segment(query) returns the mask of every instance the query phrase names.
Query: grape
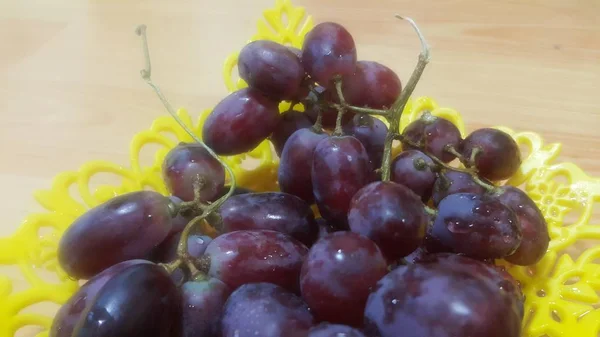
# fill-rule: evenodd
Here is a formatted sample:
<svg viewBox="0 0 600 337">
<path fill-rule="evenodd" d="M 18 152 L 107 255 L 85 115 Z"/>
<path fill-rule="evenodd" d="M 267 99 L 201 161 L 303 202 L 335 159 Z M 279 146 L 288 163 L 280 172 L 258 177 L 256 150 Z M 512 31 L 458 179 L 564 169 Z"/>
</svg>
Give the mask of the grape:
<svg viewBox="0 0 600 337">
<path fill-rule="evenodd" d="M 438 177 L 434 183 L 433 194 L 433 201 L 436 206 L 440 203 L 440 201 L 449 195 L 460 193 L 466 193 L 483 194 L 486 190 L 480 185 L 476 183 L 471 175 L 467 173 L 449 170 L 451 171 L 442 171 L 443 177 Z"/>
<path fill-rule="evenodd" d="M 391 180 L 407 187 L 420 196 L 423 202 L 427 202 L 432 196 L 434 184 L 436 180 L 436 174 L 432 171 L 431 167 L 434 163 L 432 159 L 421 152 L 416 150 L 406 150 L 398 155 L 391 163 Z"/>
<path fill-rule="evenodd" d="M 474 149 L 478 148 L 480 152 L 475 157 L 474 164 L 481 176 L 491 180 L 502 180 L 507 179 L 516 173 L 521 164 L 521 157 L 519 147 L 513 138 L 505 132 L 496 129 L 484 128 L 472 132 L 461 144 L 460 152 L 466 158 L 471 158 Z"/>
<path fill-rule="evenodd" d="M 223 309 L 224 305 L 231 293 L 231 289 L 221 281 L 214 278 L 203 281 L 185 282 L 181 288 L 182 297 L 183 325 L 183 332 L 182 337 L 213 337 L 220 336 L 220 327 L 219 322 Z"/>
<path fill-rule="evenodd" d="M 270 99 L 254 88 L 245 88 L 230 94 L 219 103 L 215 107 L 206 120 L 203 127 L 203 140 L 214 152 L 220 155 L 233 155 L 242 153 L 252 150 L 270 135 L 278 124 L 280 117 L 278 106 L 278 102 Z"/>
<path fill-rule="evenodd" d="M 461 140 L 460 130 L 449 120 L 431 115 L 429 112 L 425 112 L 421 117 L 407 126 L 404 130 L 402 134 L 405 139 L 413 143 L 421 146 L 432 155 L 447 163 L 456 158 L 454 155 L 444 150 L 447 147 L 452 147 L 458 150 Z M 410 148 L 410 146 L 404 141 L 404 147 Z"/>
<path fill-rule="evenodd" d="M 275 231 L 265 230 L 245 230 L 223 234 L 213 240 L 208 246 L 200 263 L 209 276 L 219 279 L 234 289 L 243 284 L 261 282 L 267 282 L 279 285 L 291 291 L 298 291 L 298 279 L 303 260 L 309 250 L 302 243 L 284 234 Z"/>
<path fill-rule="evenodd" d="M 256 88 L 276 101 L 289 100 L 296 97 L 299 93 L 301 84 L 305 74 L 303 67 L 298 56 L 288 48 L 275 42 L 267 40 L 257 40 L 249 43 L 242 48 L 238 60 L 238 68 L 240 77 L 246 81 L 250 87 Z"/>
<path fill-rule="evenodd" d="M 357 55 L 354 40 L 348 31 L 338 23 L 326 22 L 317 25 L 306 35 L 302 50 L 302 61 L 305 70 L 311 77 L 315 81 L 323 85 L 327 85 L 336 75 L 344 75 L 351 74 L 355 71 Z"/>
<path fill-rule="evenodd" d="M 459 256 L 454 256 L 452 260 L 413 264 L 396 268 L 378 282 L 376 289 L 369 297 L 365 311 L 365 334 L 374 337 L 397 337 L 400 330 L 403 337 L 446 337 L 469 336 L 502 337 L 520 337 L 523 315 L 513 287 L 489 267 L 483 263 Z M 487 269 L 487 273 L 481 273 L 482 269 Z"/>
<path fill-rule="evenodd" d="M 352 199 L 348 215 L 349 226 L 352 231 L 366 236 L 375 242 L 389 261 L 394 261 L 411 253 L 422 243 L 428 222 L 428 217 L 425 212 L 423 203 L 418 196 L 405 186 L 391 182 L 379 182 L 372 182 L 357 192 Z"/>
<path fill-rule="evenodd" d="M 522 240 L 520 246 L 512 255 L 505 257 L 508 262 L 519 265 L 532 265 L 540 261 L 546 252 L 550 241 L 547 224 L 541 212 L 535 203 L 524 192 L 517 188 L 512 186 L 501 186 L 496 193 L 498 200 L 513 211 L 519 220 L 520 227 L 522 234 Z"/>
<path fill-rule="evenodd" d="M 518 247 L 521 241 L 521 234 L 518 219 L 514 212 L 504 205 L 496 198 L 486 195 L 480 195 L 469 193 L 459 193 L 450 195 L 441 201 L 438 207 L 438 213 L 432 228 L 431 235 L 443 245 L 455 252 L 482 259 L 501 258 L 512 254 Z"/>
<path fill-rule="evenodd" d="M 233 292 L 226 302 L 222 318 L 222 332 L 221 337 L 305 337 L 313 322 L 313 318 L 308 307 L 299 297 L 276 285 L 267 283 L 244 284 Z"/>
<path fill-rule="evenodd" d="M 154 248 L 166 238 L 172 227 L 171 203 L 169 198 L 152 191 L 140 191 L 119 196 L 91 209 L 75 220 L 71 226 L 66 230 L 60 241 L 58 251 L 58 259 L 62 268 L 73 278 L 86 279 L 119 262 L 147 257 Z"/>
<path fill-rule="evenodd" d="M 294 132 L 300 129 L 311 127 L 313 123 L 305 113 L 295 110 L 291 110 L 281 114 L 281 119 L 270 138 L 270 139 L 274 146 L 276 153 L 281 156 L 285 143 Z"/>
<path fill-rule="evenodd" d="M 371 61 L 357 61 L 355 73 L 347 75 L 343 77 L 343 95 L 349 105 L 379 109 L 385 109 L 391 107 L 400 94 L 402 86 L 400 80 L 393 70 L 379 63 Z"/>
<path fill-rule="evenodd" d="M 317 133 L 311 128 L 301 129 L 293 133 L 288 140 L 285 145 L 282 153 L 278 170 L 278 180 L 281 191 L 295 195 L 310 203 L 314 201 L 311 170 L 312 166 L 314 149 L 321 140 L 328 137 L 326 133 Z"/>
<path fill-rule="evenodd" d="M 364 147 L 355 137 L 347 136 L 335 136 L 323 139 L 318 143 L 314 153 L 312 168 L 312 183 L 315 199 L 321 215 L 332 224 L 347 228 L 347 214 L 351 199 L 358 190 L 373 180 L 373 171 L 368 156 Z"/>
<path fill-rule="evenodd" d="M 363 145 L 369 156 L 372 168 L 377 168 L 381 166 L 385 142 L 388 130 L 387 126 L 380 120 L 367 115 L 355 115 L 351 121 L 343 126 L 343 130 L 345 134 L 356 137 Z"/>
<path fill-rule="evenodd" d="M 154 264 L 137 264 L 128 267 L 113 275 L 98 292 L 92 301 L 86 306 L 73 330 L 72 337 L 122 337 L 133 336 L 164 337 L 179 336 L 181 329 L 181 297 L 175 285 L 162 267 Z"/>
<path fill-rule="evenodd" d="M 307 337 L 366 337 L 363 333 L 358 330 L 348 326 L 335 324 L 323 323 L 311 328 Z"/>
<path fill-rule="evenodd" d="M 335 232 L 317 241 L 310 250 L 303 264 L 300 279 L 302 297 L 308 304 L 317 320 L 358 326 L 362 325 L 362 319 L 364 307 L 371 288 L 375 285 L 377 281 L 387 273 L 387 264 L 381 252 L 375 243 L 363 236 L 352 232 Z"/>
</svg>

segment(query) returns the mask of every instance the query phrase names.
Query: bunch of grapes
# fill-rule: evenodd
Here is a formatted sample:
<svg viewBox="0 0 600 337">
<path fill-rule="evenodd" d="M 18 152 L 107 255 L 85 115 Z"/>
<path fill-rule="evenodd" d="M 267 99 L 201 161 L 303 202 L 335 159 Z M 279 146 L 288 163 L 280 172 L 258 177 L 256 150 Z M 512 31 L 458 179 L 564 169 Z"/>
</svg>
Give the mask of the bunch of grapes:
<svg viewBox="0 0 600 337">
<path fill-rule="evenodd" d="M 414 22 L 408 18 L 424 44 L 418 64 L 404 89 L 398 76 L 389 68 L 373 61 L 357 61 L 355 42 L 349 32 L 338 23 L 320 23 L 306 36 L 302 51 L 269 41 L 254 41 L 244 47 L 239 56 L 239 74 L 250 85 L 225 97 L 213 110 L 203 127 L 203 142 L 182 143 L 170 151 L 164 160 L 163 175 L 171 197 L 147 190 L 119 196 L 85 213 L 68 228 L 60 242 L 58 257 L 62 267 L 72 278 L 88 280 L 56 315 L 50 337 L 116 337 L 120 336 L 201 337 L 431 337 L 520 337 L 525 304 L 518 283 L 495 262 L 502 259 L 517 265 L 533 265 L 543 257 L 549 242 L 546 222 L 533 201 L 518 188 L 500 184 L 517 172 L 521 162 L 519 147 L 509 135 L 496 129 L 478 129 L 463 139 L 455 124 L 426 112 L 399 133 L 399 120 L 404 107 L 429 59 L 429 49 Z M 247 152 L 268 138 L 280 156 L 278 176 L 280 191 L 255 192 L 237 186 L 231 171 L 219 157 Z M 305 110 L 278 111 L 281 102 L 301 103 Z M 404 151 L 392 159 L 392 141 L 401 141 Z M 151 80 L 149 66 L 141 74 L 163 99 L 167 102 Z"/>
</svg>

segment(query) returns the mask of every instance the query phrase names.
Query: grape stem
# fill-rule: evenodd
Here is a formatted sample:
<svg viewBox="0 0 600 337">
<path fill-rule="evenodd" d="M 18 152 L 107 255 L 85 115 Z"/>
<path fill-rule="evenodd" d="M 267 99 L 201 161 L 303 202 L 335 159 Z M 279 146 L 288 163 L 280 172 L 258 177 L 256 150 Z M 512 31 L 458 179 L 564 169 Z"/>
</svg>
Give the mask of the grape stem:
<svg viewBox="0 0 600 337">
<path fill-rule="evenodd" d="M 342 91 L 342 81 L 341 76 L 337 76 L 334 80 L 336 91 L 340 101 L 340 103 L 337 108 L 338 112 L 336 120 L 336 124 L 335 129 L 333 135 L 338 136 L 343 135 L 342 122 L 343 116 L 345 113 L 347 104 Z"/>
</svg>

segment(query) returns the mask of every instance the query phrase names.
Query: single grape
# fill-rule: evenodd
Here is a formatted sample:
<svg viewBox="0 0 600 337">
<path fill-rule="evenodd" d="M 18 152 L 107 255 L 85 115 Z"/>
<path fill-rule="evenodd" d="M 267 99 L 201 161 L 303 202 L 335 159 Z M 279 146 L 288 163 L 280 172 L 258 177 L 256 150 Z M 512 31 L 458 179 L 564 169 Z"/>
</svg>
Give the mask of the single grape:
<svg viewBox="0 0 600 337">
<path fill-rule="evenodd" d="M 378 109 L 385 109 L 391 107 L 400 94 L 402 86 L 400 80 L 393 70 L 379 63 L 371 61 L 358 61 L 356 64 L 356 69 L 353 74 L 349 74 L 343 77 L 343 94 L 345 99 L 350 105 Z"/>
<path fill-rule="evenodd" d="M 313 80 L 325 86 L 337 75 L 341 76 L 351 74 L 355 71 L 357 55 L 354 41 L 350 33 L 343 27 L 337 23 L 325 22 L 317 25 L 306 35 L 302 50 L 302 63 L 306 72 L 310 75 Z"/>
<path fill-rule="evenodd" d="M 504 205 L 496 198 L 486 195 L 481 195 L 470 193 L 460 193 L 450 195 L 441 201 L 438 207 L 438 212 L 430 234 L 443 245 L 449 248 L 454 252 L 482 259 L 502 258 L 512 254 L 518 247 L 521 241 L 521 234 L 518 219 L 514 212 Z"/>
<path fill-rule="evenodd" d="M 281 119 L 270 138 L 270 139 L 274 146 L 276 153 L 281 156 L 285 143 L 294 132 L 303 128 L 310 128 L 313 124 L 310 119 L 305 113 L 295 110 L 289 110 L 281 115 Z"/>
<path fill-rule="evenodd" d="M 302 297 L 310 307 L 317 320 L 358 326 L 362 325 L 363 310 L 370 291 L 377 281 L 387 273 L 387 264 L 381 252 L 375 243 L 364 236 L 351 232 L 335 232 L 317 241 L 310 250 L 303 264 L 300 279 Z"/>
<path fill-rule="evenodd" d="M 412 143 L 417 144 L 432 155 L 447 163 L 456 158 L 452 153 L 445 151 L 446 147 L 452 147 L 458 150 L 461 140 L 461 135 L 459 130 L 453 123 L 446 119 L 434 116 L 430 112 L 425 112 L 421 117 L 407 126 L 404 130 L 402 134 L 404 138 Z M 405 142 L 403 144 L 407 149 L 412 147 Z"/>
<path fill-rule="evenodd" d="M 238 60 L 238 68 L 240 77 L 246 81 L 250 87 L 256 88 L 276 101 L 287 100 L 297 97 L 305 73 L 299 57 L 287 47 L 272 41 L 266 40 L 257 40 L 249 43 L 242 48 Z"/>
<path fill-rule="evenodd" d="M 273 132 L 279 121 L 280 117 L 277 101 L 271 100 L 259 91 L 252 88 L 244 88 L 229 95 L 217 104 L 206 120 L 203 127 L 203 140 L 214 152 L 220 155 L 233 155 L 242 153 L 252 150 L 262 142 Z"/>
<path fill-rule="evenodd" d="M 548 249 L 550 239 L 548 231 L 547 223 L 542 213 L 535 203 L 528 195 L 518 188 L 511 186 L 503 186 L 498 188 L 495 194 L 500 202 L 512 210 L 518 218 L 522 235 L 522 240 L 518 249 L 512 255 L 505 257 L 508 262 L 519 265 L 532 265 L 540 261 Z"/>
<path fill-rule="evenodd" d="M 363 333 L 358 330 L 348 326 L 336 324 L 322 323 L 312 328 L 311 329 L 307 337 L 366 337 Z"/>
<path fill-rule="evenodd" d="M 436 206 L 440 203 L 440 201 L 449 195 L 460 193 L 466 193 L 483 194 L 486 190 L 480 185 L 476 183 L 471 175 L 467 173 L 450 170 L 442 171 L 442 172 L 435 182 L 433 189 L 433 201 Z"/>
<path fill-rule="evenodd" d="M 491 180 L 502 180 L 507 179 L 516 173 L 521 164 L 521 156 L 519 148 L 514 139 L 506 133 L 500 130 L 489 128 L 483 128 L 473 132 L 462 141 L 460 148 L 461 154 L 467 159 L 471 158 L 472 154 L 476 148 L 478 152 L 475 156 L 474 164 L 481 176 Z"/>
<path fill-rule="evenodd" d="M 281 191 L 298 196 L 307 202 L 311 204 L 314 200 L 311 171 L 313 159 L 313 153 L 318 143 L 323 139 L 329 136 L 324 133 L 319 133 L 310 128 L 301 129 L 293 133 L 288 140 L 285 145 L 282 153 L 278 170 L 278 181 Z"/>
<path fill-rule="evenodd" d="M 380 120 L 367 115 L 355 115 L 352 120 L 343 127 L 344 134 L 357 138 L 364 146 L 369 156 L 372 168 L 377 168 L 381 167 L 386 136 L 388 131 L 387 126 Z"/>
<path fill-rule="evenodd" d="M 405 186 L 392 182 L 384 182 L 378 181 L 365 186 L 356 193 L 352 199 L 348 214 L 348 223 L 352 231 L 364 235 L 374 241 L 379 247 L 388 261 L 394 261 L 411 253 L 422 243 L 428 223 L 428 217 L 424 210 L 424 206 L 420 198 Z"/>
<path fill-rule="evenodd" d="M 231 289 L 224 283 L 214 278 L 211 278 L 205 281 L 193 281 L 184 283 L 181 287 L 182 299 L 182 316 L 183 330 L 182 337 L 215 337 L 220 336 L 220 320 L 223 309 L 226 302 L 231 293 Z"/>
<path fill-rule="evenodd" d="M 338 225 L 343 228 L 347 227 L 347 215 L 352 197 L 360 189 L 373 180 L 373 172 L 367 152 L 358 139 L 350 136 L 332 136 L 320 141 L 315 149 L 312 166 L 312 183 L 315 199 L 321 215 L 333 225 Z"/>
<path fill-rule="evenodd" d="M 421 152 L 417 150 L 406 150 L 398 155 L 392 162 L 391 167 L 391 180 L 407 187 L 420 196 L 423 202 L 427 202 L 432 196 L 434 184 L 436 180 L 436 173 L 432 171 L 431 167 L 434 163 L 432 159 Z"/>
<path fill-rule="evenodd" d="M 60 239 L 58 250 L 58 259 L 61 266 L 71 278 L 86 279 L 117 263 L 133 259 L 146 258 L 155 247 L 166 238 L 172 228 L 171 202 L 168 198 L 156 192 L 150 191 L 139 191 L 119 196 L 91 209 L 75 220 Z"/>
<path fill-rule="evenodd" d="M 181 297 L 175 285 L 163 268 L 154 264 L 134 264 L 113 275 L 98 292 L 91 302 L 83 311 L 73 330 L 71 337 L 126 337 L 131 336 L 166 337 L 179 336 L 181 331 Z"/>
<path fill-rule="evenodd" d="M 298 281 L 301 267 L 308 250 L 303 244 L 285 234 L 269 230 L 245 230 L 222 234 L 211 242 L 206 249 L 204 257 L 200 261 L 201 269 L 210 276 L 221 280 L 234 289 L 245 283 L 267 282 L 279 285 L 291 291 L 297 291 L 299 286 Z"/>
</svg>

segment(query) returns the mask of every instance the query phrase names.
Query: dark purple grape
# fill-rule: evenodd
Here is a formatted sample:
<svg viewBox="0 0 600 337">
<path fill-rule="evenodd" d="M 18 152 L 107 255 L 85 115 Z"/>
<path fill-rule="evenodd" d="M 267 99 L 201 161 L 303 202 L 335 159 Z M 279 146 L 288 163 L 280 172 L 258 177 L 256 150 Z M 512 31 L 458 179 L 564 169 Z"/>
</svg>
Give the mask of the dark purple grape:
<svg viewBox="0 0 600 337">
<path fill-rule="evenodd" d="M 221 337 L 304 337 L 313 324 L 313 318 L 307 305 L 297 296 L 285 289 L 276 285 L 267 283 L 244 284 L 233 292 L 227 302 L 223 311 Z"/>
<path fill-rule="evenodd" d="M 256 88 L 276 101 L 289 100 L 297 97 L 305 73 L 299 57 L 287 47 L 272 41 L 266 40 L 259 40 L 248 43 L 241 51 L 238 60 L 238 68 L 240 77 L 246 81 L 250 87 Z"/>
<path fill-rule="evenodd" d="M 449 120 L 431 115 L 429 112 L 425 112 L 421 117 L 407 126 L 402 133 L 403 137 L 414 144 L 418 144 L 432 155 L 447 163 L 456 158 L 455 156 L 444 149 L 448 146 L 458 149 L 461 141 L 461 134 L 457 127 Z M 405 141 L 404 147 L 411 148 Z"/>
<path fill-rule="evenodd" d="M 194 201 L 194 185 L 197 181 L 200 185 L 200 201 L 204 202 L 215 199 L 219 191 L 224 186 L 225 176 L 224 168 L 217 159 L 210 155 L 206 149 L 201 145 L 197 143 L 180 143 L 167 154 L 163 163 L 162 169 L 163 177 L 169 191 L 175 196 L 185 201 Z"/>
<path fill-rule="evenodd" d="M 209 276 L 219 279 L 234 289 L 245 283 L 267 282 L 279 285 L 291 291 L 298 291 L 298 280 L 301 267 L 308 250 L 304 245 L 291 237 L 279 232 L 267 230 L 243 230 L 224 234 L 214 239 L 206 249 L 204 257 L 200 262 Z"/>
<path fill-rule="evenodd" d="M 278 170 L 278 181 L 281 191 L 295 195 L 310 203 L 314 201 L 311 172 L 313 159 L 313 152 L 320 140 L 329 137 L 324 133 L 317 133 L 311 128 L 306 129 L 301 129 L 293 133 L 288 140 L 285 145 L 282 153 Z"/>
<path fill-rule="evenodd" d="M 521 156 L 519 147 L 513 138 L 506 133 L 500 130 L 489 128 L 483 128 L 475 131 L 462 141 L 460 151 L 463 156 L 468 159 L 471 158 L 473 150 L 478 148 L 479 152 L 475 157 L 474 164 L 481 176 L 491 180 L 502 180 L 507 179 L 516 173 L 521 164 Z"/>
<path fill-rule="evenodd" d="M 352 231 L 366 236 L 375 242 L 389 261 L 394 261 L 411 253 L 422 243 L 428 223 L 428 217 L 424 210 L 424 206 L 420 198 L 405 186 L 392 182 L 380 182 L 372 182 L 357 192 L 352 199 L 348 215 L 348 223 Z"/>
<path fill-rule="evenodd" d="M 259 91 L 252 88 L 244 88 L 229 95 L 217 104 L 206 120 L 203 127 L 203 140 L 214 152 L 220 155 L 233 155 L 242 153 L 252 150 L 269 136 L 273 132 L 279 121 L 280 117 L 277 101 L 271 100 Z"/>
<path fill-rule="evenodd" d="M 366 337 L 363 333 L 358 330 L 348 326 L 335 324 L 323 323 L 311 328 L 307 337 Z"/>
<path fill-rule="evenodd" d="M 486 190 L 480 185 L 476 183 L 471 175 L 467 173 L 449 170 L 451 171 L 443 171 L 435 181 L 433 189 L 433 199 L 434 205 L 438 205 L 442 199 L 449 195 L 459 193 L 466 193 L 483 194 Z"/>
<path fill-rule="evenodd" d="M 374 169 L 381 167 L 386 136 L 388 131 L 387 126 L 380 120 L 367 115 L 355 115 L 352 120 L 343 127 L 344 134 L 357 138 L 364 146 L 370 158 L 371 165 Z"/>
<path fill-rule="evenodd" d="M 381 252 L 375 243 L 364 236 L 351 232 L 335 232 L 317 241 L 310 250 L 303 264 L 300 279 L 302 297 L 310 307 L 317 320 L 358 326 L 362 325 L 363 310 L 369 293 L 378 280 L 387 273 L 387 264 Z"/>
<path fill-rule="evenodd" d="M 86 279 L 117 263 L 133 259 L 146 258 L 155 247 L 167 237 L 172 227 L 171 203 L 169 198 L 152 191 L 139 191 L 119 196 L 91 209 L 75 220 L 65 232 L 60 241 L 58 251 L 58 259 L 62 268 L 72 277 L 80 279 Z"/>
<path fill-rule="evenodd" d="M 436 261 L 400 266 L 392 271 L 378 282 L 376 289 L 369 297 L 365 311 L 365 334 L 374 337 L 397 337 L 400 330 L 403 337 L 446 337 L 469 336 L 504 337 L 520 337 L 522 318 L 521 303 L 515 293 L 514 287 L 490 267 L 481 262 L 455 255 L 451 260 L 443 262 Z M 485 268 L 488 272 L 482 273 Z"/>
<path fill-rule="evenodd" d="M 518 218 L 522 235 L 522 239 L 519 247 L 512 255 L 505 257 L 508 262 L 519 265 L 532 265 L 540 261 L 548 249 L 550 239 L 546 220 L 540 210 L 535 203 L 528 195 L 516 187 L 510 186 L 503 186 L 498 188 L 495 194 L 500 202 L 512 210 Z"/>
<path fill-rule="evenodd" d="M 351 74 L 355 71 L 357 58 L 355 44 L 351 34 L 343 27 L 337 23 L 325 22 L 317 25 L 306 35 L 302 50 L 302 63 L 306 72 L 310 75 L 313 80 L 323 85 L 327 85 L 336 75 L 346 75 Z"/>
<path fill-rule="evenodd" d="M 373 180 L 373 172 L 367 152 L 358 139 L 350 136 L 334 136 L 323 139 L 319 142 L 314 152 L 312 167 L 312 183 L 315 199 L 321 215 L 333 225 L 347 227 L 347 215 L 351 199 L 358 190 Z"/>
<path fill-rule="evenodd" d="M 432 171 L 431 167 L 434 163 L 432 159 L 421 152 L 417 150 L 406 150 L 398 155 L 392 162 L 391 167 L 391 180 L 407 187 L 420 196 L 423 202 L 427 202 L 432 196 L 434 184 L 436 180 L 436 174 Z"/>
<path fill-rule="evenodd" d="M 152 255 L 152 261 L 159 263 L 165 263 L 173 261 L 177 258 L 177 249 L 182 233 L 180 232 L 170 236 L 155 249 Z M 209 243 L 212 241 L 212 238 L 203 235 L 193 234 L 188 236 L 188 251 L 189 255 L 195 258 L 201 257 Z"/>
<path fill-rule="evenodd" d="M 454 252 L 482 259 L 502 258 L 512 254 L 518 247 L 521 241 L 521 234 L 518 219 L 514 212 L 504 205 L 496 198 L 486 195 L 481 195 L 469 193 L 459 193 L 450 195 L 441 201 L 438 207 L 438 213 L 433 225 L 431 232 L 432 237 Z"/>
<path fill-rule="evenodd" d="M 310 128 L 313 124 L 308 116 L 302 112 L 294 110 L 290 110 L 281 115 L 281 119 L 270 138 L 270 139 L 274 146 L 276 153 L 281 156 L 285 143 L 294 132 L 303 128 Z"/>
<path fill-rule="evenodd" d="M 156 264 L 137 264 L 128 267 L 113 275 L 98 292 L 90 304 L 86 307 L 74 328 L 71 337 L 127 337 L 131 336 L 166 337 L 178 336 L 181 332 L 181 297 L 177 288 L 164 269 Z"/>
<path fill-rule="evenodd" d="M 211 277 L 209 280 L 201 281 L 185 282 L 181 287 L 182 299 L 182 310 L 183 330 L 182 337 L 216 337 L 220 336 L 220 327 L 219 323 L 224 306 L 231 293 L 231 289 L 221 281 Z"/>
<path fill-rule="evenodd" d="M 343 91 L 344 97 L 350 105 L 378 109 L 385 109 L 391 107 L 400 94 L 402 86 L 400 80 L 393 70 L 379 63 L 371 61 L 358 61 L 356 64 L 356 69 L 354 73 L 343 77 Z"/>
</svg>

